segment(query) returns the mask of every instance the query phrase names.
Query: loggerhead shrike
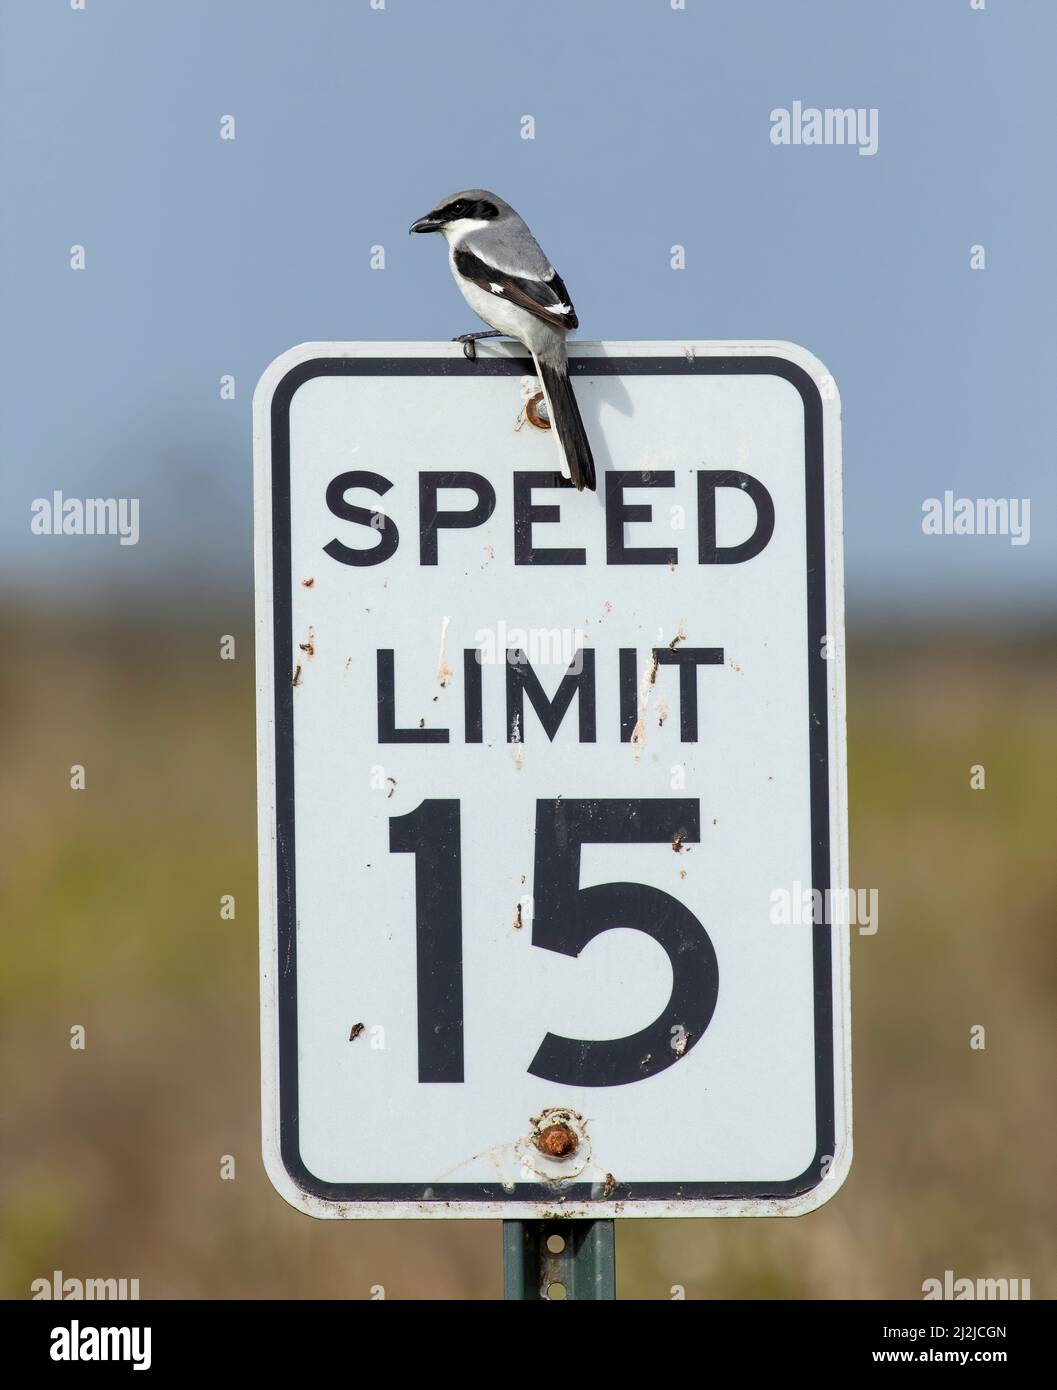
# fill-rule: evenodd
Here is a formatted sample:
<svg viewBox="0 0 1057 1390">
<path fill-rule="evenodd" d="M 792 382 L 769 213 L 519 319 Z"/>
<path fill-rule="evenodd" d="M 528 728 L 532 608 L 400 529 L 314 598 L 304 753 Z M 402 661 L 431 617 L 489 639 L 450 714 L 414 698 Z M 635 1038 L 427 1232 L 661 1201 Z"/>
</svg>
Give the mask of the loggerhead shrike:
<svg viewBox="0 0 1057 1390">
<path fill-rule="evenodd" d="M 464 352 L 471 361 L 476 358 L 476 340 L 509 335 L 523 343 L 532 354 L 563 461 L 563 472 L 579 490 L 596 488 L 596 474 L 591 450 L 570 382 L 565 341 L 567 333 L 579 324 L 565 285 L 540 248 L 524 220 L 502 198 L 485 190 L 473 189 L 443 198 L 432 211 L 412 224 L 410 232 L 442 232 L 449 245 L 449 262 L 455 281 L 470 306 L 493 331 L 468 333 L 453 340 L 464 343 Z"/>
</svg>

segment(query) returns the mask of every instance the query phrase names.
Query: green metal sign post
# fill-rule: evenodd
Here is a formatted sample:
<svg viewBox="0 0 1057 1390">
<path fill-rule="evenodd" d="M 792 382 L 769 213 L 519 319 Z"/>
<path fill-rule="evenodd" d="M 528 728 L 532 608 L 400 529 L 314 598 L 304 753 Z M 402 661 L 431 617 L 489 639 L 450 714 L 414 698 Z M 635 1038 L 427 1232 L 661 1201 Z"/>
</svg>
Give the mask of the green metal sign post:
<svg viewBox="0 0 1057 1390">
<path fill-rule="evenodd" d="M 513 1301 L 615 1300 L 615 1236 L 613 1220 L 544 1220 L 503 1220 L 504 1298 Z"/>
</svg>

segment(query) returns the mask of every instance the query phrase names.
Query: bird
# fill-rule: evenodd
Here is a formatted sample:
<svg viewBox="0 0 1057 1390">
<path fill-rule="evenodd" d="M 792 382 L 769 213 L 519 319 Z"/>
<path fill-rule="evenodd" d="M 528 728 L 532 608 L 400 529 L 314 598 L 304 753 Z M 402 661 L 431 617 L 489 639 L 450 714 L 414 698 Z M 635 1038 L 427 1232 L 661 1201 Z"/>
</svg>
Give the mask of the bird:
<svg viewBox="0 0 1057 1390">
<path fill-rule="evenodd" d="M 596 472 L 591 448 L 569 378 L 566 335 L 578 327 L 577 315 L 564 282 L 546 257 L 525 221 L 504 199 L 484 189 L 468 189 L 441 199 L 430 212 L 411 223 L 410 233 L 440 232 L 448 242 L 450 271 L 468 304 L 491 330 L 460 335 L 452 340 L 462 343 L 467 359 L 476 361 L 476 343 L 483 338 L 508 336 L 519 340 L 532 355 L 562 459 L 562 471 L 578 490 L 596 490 Z"/>
</svg>

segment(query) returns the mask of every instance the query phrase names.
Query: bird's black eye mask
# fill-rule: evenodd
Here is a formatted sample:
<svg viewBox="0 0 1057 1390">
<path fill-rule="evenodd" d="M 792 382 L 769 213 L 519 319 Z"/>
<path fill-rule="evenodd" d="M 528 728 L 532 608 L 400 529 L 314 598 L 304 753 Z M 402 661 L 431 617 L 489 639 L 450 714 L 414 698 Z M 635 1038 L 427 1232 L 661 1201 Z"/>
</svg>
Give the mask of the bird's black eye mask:
<svg viewBox="0 0 1057 1390">
<path fill-rule="evenodd" d="M 465 199 L 458 199 L 438 211 L 435 215 L 436 219 L 445 223 L 463 219 L 492 220 L 498 217 L 499 211 L 496 205 L 486 200 L 473 201 Z"/>
</svg>

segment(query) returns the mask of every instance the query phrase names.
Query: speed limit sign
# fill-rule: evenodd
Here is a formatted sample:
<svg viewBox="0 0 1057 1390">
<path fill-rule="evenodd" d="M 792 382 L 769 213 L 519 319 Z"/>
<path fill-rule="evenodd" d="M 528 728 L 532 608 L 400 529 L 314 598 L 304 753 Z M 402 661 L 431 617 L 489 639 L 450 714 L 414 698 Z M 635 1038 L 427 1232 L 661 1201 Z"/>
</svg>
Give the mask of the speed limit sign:
<svg viewBox="0 0 1057 1390">
<path fill-rule="evenodd" d="M 510 344 L 467 362 L 458 344 L 328 343 L 299 346 L 268 367 L 254 397 L 264 1154 L 271 1180 L 291 1203 L 317 1216 L 489 1217 L 798 1214 L 821 1204 L 842 1182 L 851 1158 L 847 926 L 823 908 L 847 889 L 839 406 L 832 380 L 810 353 L 788 344 L 618 343 L 573 345 L 572 379 L 599 469 L 598 493 L 578 493 L 563 479 L 523 349 Z"/>
</svg>

